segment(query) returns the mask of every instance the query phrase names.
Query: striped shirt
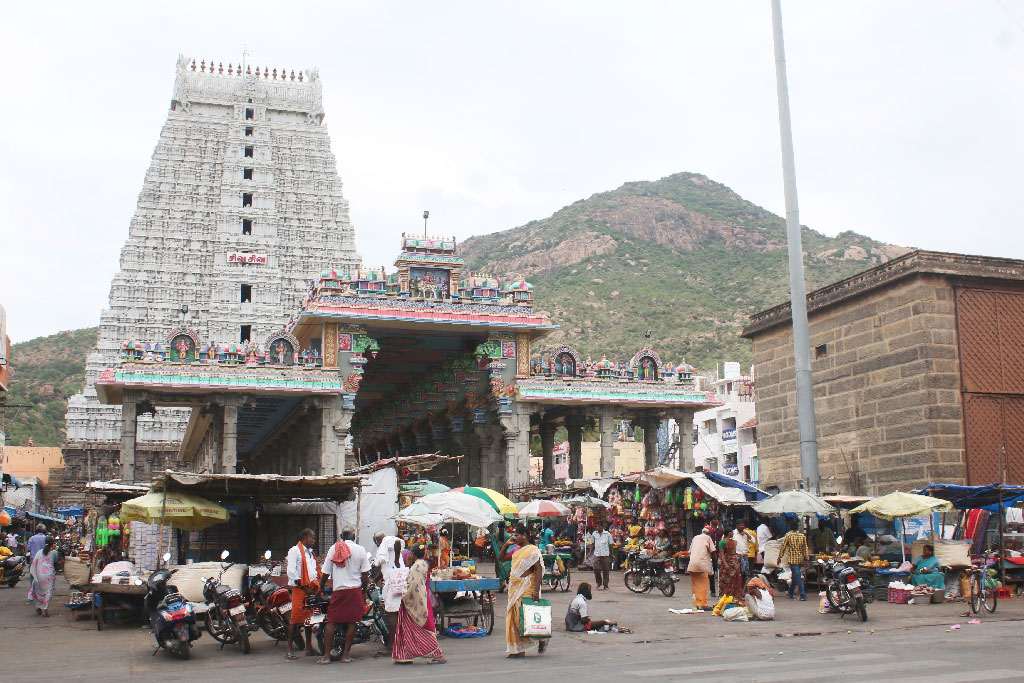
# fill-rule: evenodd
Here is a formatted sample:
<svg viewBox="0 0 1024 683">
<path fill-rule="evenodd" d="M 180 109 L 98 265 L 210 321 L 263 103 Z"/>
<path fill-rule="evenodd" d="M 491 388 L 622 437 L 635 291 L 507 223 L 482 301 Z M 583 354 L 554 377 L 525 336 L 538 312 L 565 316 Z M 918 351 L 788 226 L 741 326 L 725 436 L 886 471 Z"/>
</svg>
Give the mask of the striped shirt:
<svg viewBox="0 0 1024 683">
<path fill-rule="evenodd" d="M 806 537 L 800 531 L 790 531 L 784 538 L 780 553 L 791 565 L 801 565 L 807 562 L 808 557 L 808 553 Z"/>
</svg>

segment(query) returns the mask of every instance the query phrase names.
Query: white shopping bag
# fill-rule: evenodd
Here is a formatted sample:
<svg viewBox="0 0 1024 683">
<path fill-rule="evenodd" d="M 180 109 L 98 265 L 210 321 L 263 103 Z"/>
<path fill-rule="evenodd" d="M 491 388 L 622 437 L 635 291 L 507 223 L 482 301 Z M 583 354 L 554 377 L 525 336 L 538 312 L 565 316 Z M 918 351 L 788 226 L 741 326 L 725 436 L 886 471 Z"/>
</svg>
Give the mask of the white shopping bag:
<svg viewBox="0 0 1024 683">
<path fill-rule="evenodd" d="M 545 600 L 535 601 L 523 598 L 521 607 L 522 611 L 521 637 L 534 637 L 543 638 L 552 636 L 552 620 L 550 603 Z"/>
<path fill-rule="evenodd" d="M 403 595 L 406 589 L 409 569 L 401 567 L 392 568 L 389 576 L 387 589 L 391 595 L 396 596 Z"/>
</svg>

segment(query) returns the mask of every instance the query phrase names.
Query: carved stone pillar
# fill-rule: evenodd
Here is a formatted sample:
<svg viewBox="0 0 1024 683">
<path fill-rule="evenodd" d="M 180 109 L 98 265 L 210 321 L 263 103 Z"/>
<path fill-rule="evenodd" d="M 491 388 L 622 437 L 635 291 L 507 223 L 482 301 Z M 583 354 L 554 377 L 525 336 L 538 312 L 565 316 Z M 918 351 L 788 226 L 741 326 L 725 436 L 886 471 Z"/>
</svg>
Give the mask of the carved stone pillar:
<svg viewBox="0 0 1024 683">
<path fill-rule="evenodd" d="M 237 463 L 237 434 L 238 400 L 233 398 L 224 402 L 223 411 L 222 434 L 220 468 L 221 473 L 230 474 L 236 473 Z"/>
<path fill-rule="evenodd" d="M 321 410 L 320 451 L 319 474 L 324 475 L 341 473 L 346 468 L 344 442 L 351 424 L 352 413 L 342 408 L 342 400 L 340 396 L 323 397 L 319 401 Z"/>
<path fill-rule="evenodd" d="M 693 456 L 693 422 L 694 410 L 690 408 L 685 408 L 677 411 L 673 416 L 677 423 L 679 431 L 678 465 L 679 469 L 685 472 L 693 472 L 695 468 L 695 464 Z"/>
<path fill-rule="evenodd" d="M 646 418 L 641 421 L 643 428 L 644 453 L 645 465 L 645 469 L 653 469 L 659 466 L 658 457 L 658 445 L 657 432 L 660 422 L 657 418 Z"/>
<path fill-rule="evenodd" d="M 122 481 L 126 483 L 135 483 L 135 458 L 137 427 L 136 399 L 133 393 L 126 391 L 123 393 L 122 410 L 122 423 L 120 457 Z"/>
<path fill-rule="evenodd" d="M 544 485 L 553 485 L 555 482 L 554 459 L 553 451 L 554 445 L 554 437 L 556 429 L 556 425 L 549 423 L 542 423 L 540 426 L 540 433 L 542 452 L 543 465 L 542 470 L 542 481 Z"/>
<path fill-rule="evenodd" d="M 601 451 L 600 462 L 600 476 L 605 477 L 614 476 L 615 458 L 615 451 L 613 437 L 615 416 L 608 410 L 606 409 L 602 411 L 599 419 Z"/>
<path fill-rule="evenodd" d="M 473 422 L 473 430 L 477 444 L 477 457 L 473 468 L 470 473 L 470 481 L 479 486 L 487 486 L 486 482 L 491 481 L 491 471 L 497 459 L 495 450 L 498 446 L 495 432 L 498 428 L 489 422 Z"/>
<path fill-rule="evenodd" d="M 500 417 L 505 454 L 505 463 L 503 489 L 528 485 L 529 479 L 530 452 L 529 447 L 530 432 L 529 425 L 529 408 L 521 404 L 515 404 L 512 409 L 512 414 Z"/>
</svg>

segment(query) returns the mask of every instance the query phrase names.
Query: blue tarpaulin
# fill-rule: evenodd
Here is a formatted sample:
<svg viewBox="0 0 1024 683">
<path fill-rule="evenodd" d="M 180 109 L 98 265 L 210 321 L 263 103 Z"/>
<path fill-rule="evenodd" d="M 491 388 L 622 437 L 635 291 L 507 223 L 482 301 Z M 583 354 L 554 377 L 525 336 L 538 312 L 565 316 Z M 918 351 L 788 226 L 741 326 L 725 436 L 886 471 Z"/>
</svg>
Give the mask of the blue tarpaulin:
<svg viewBox="0 0 1024 683">
<path fill-rule="evenodd" d="M 769 494 L 745 482 L 726 475 L 711 471 L 704 471 L 706 477 L 715 483 L 725 486 L 736 488 L 743 490 L 746 495 L 748 501 L 757 501 L 768 498 Z"/>
<path fill-rule="evenodd" d="M 926 486 L 913 492 L 951 501 L 956 509 L 984 509 L 990 511 L 997 511 L 1000 507 L 1009 507 L 1020 501 L 1024 500 L 1024 486 L 1014 485 L 994 484 L 983 486 L 969 486 L 946 484 L 931 483 Z"/>
<path fill-rule="evenodd" d="M 5 472 L 2 476 L 2 483 L 9 485 L 13 484 L 16 488 L 20 488 L 22 485 L 20 481 L 15 477 L 9 473 Z"/>
</svg>

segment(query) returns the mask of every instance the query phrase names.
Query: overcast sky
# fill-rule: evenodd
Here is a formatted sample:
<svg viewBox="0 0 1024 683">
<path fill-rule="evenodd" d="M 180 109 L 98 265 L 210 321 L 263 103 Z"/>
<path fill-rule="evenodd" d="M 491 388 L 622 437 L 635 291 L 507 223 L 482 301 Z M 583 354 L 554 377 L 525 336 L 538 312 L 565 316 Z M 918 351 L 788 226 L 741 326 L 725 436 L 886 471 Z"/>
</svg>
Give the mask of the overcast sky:
<svg viewBox="0 0 1024 683">
<path fill-rule="evenodd" d="M 541 219 L 568 203 L 632 180 L 650 180 L 681 171 L 701 172 L 774 212 L 784 214 L 769 4 L 767 0 L 684 2 L 349 2 L 264 4 L 253 0 L 242 3 L 7 3 L 0 31 L 4 95 L 0 109 L 0 301 L 8 310 L 8 333 L 14 341 L 97 324 L 172 93 L 176 55 L 236 63 L 247 45 L 253 63 L 293 69 L 318 67 L 324 82 L 326 119 L 361 251 L 366 263 L 391 265 L 401 231 L 422 229 L 422 209 L 431 210 L 431 232 L 464 238 Z M 887 242 L 930 249 L 1024 258 L 1019 219 L 1024 175 L 1024 0 L 960 2 L 783 2 L 802 223 L 832 235 L 850 229 Z"/>
</svg>

